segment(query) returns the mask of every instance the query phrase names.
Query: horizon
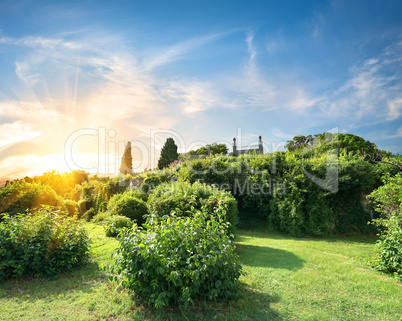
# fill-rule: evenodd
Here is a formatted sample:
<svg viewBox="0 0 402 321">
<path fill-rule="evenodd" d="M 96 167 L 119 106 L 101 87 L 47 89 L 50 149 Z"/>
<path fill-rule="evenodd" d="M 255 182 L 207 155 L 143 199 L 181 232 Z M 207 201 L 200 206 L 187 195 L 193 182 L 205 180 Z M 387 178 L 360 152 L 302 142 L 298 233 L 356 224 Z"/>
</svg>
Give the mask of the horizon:
<svg viewBox="0 0 402 321">
<path fill-rule="evenodd" d="M 78 169 L 88 170 L 92 174 L 117 174 L 126 142 L 133 142 L 133 167 L 136 172 L 153 167 L 166 138 L 173 136 L 181 153 L 213 142 L 231 144 L 233 137 L 240 137 L 244 145 L 255 144 L 259 135 L 271 150 L 283 150 L 284 143 L 297 135 L 309 135 L 335 130 L 360 136 L 393 154 L 402 154 L 402 22 L 400 18 L 402 3 L 391 1 L 311 1 L 278 3 L 271 1 L 234 2 L 230 1 L 193 3 L 174 1 L 157 5 L 138 1 L 117 1 L 113 3 L 89 0 L 58 4 L 48 1 L 14 3 L 0 2 L 0 140 L 0 181 L 36 175 L 53 170 L 63 173 Z"/>
</svg>

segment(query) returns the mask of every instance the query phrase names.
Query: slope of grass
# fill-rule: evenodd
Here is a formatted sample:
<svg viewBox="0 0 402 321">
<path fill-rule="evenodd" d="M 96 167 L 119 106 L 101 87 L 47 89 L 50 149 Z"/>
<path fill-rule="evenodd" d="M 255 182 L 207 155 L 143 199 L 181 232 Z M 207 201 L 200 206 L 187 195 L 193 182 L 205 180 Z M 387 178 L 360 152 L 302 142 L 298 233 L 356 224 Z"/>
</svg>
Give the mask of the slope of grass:
<svg viewBox="0 0 402 321">
<path fill-rule="evenodd" d="M 106 273 L 100 271 L 98 266 L 111 263 L 110 254 L 118 245 L 115 239 L 105 237 L 102 228 L 92 224 L 87 224 L 93 240 L 91 261 L 79 269 L 61 274 L 57 280 L 31 279 L 10 280 L 0 285 L 0 320 L 203 320 L 398 320 L 402 319 L 402 283 L 396 279 L 373 271 L 367 263 L 373 255 L 374 239 L 359 237 L 354 238 L 296 239 L 274 233 L 239 230 L 236 242 L 239 253 L 246 275 L 241 278 L 239 298 L 228 303 L 220 302 L 198 302 L 187 310 L 173 309 L 166 309 L 159 311 L 145 307 L 139 301 L 133 300 L 124 292 L 116 292 L 108 281 Z"/>
</svg>

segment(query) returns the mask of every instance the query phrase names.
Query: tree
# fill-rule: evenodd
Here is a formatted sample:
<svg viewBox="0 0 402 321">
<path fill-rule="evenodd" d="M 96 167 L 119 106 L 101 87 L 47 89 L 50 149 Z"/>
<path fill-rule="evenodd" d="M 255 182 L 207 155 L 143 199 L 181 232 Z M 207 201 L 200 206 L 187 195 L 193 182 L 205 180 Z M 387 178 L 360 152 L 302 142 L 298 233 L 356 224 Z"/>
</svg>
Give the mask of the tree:
<svg viewBox="0 0 402 321">
<path fill-rule="evenodd" d="M 186 154 L 191 155 L 216 155 L 220 154 L 227 155 L 228 153 L 228 149 L 226 145 L 226 144 L 221 143 L 223 144 L 211 143 L 213 144 L 207 144 L 207 145 L 196 150 L 190 151 Z"/>
<path fill-rule="evenodd" d="M 348 152 L 371 154 L 373 149 L 376 149 L 376 145 L 356 135 L 344 133 L 321 133 L 323 134 L 310 135 L 306 136 L 300 135 L 293 137 L 293 139 L 288 141 L 285 146 L 289 151 L 293 151 L 302 150 L 308 147 L 314 147 L 314 150 L 319 153 L 325 152 L 329 150 L 337 148 L 340 150 L 344 150 Z"/>
<path fill-rule="evenodd" d="M 161 151 L 161 153 L 160 158 L 158 162 L 158 169 L 162 169 L 178 159 L 177 146 L 174 141 L 173 138 L 167 138 L 166 142 Z"/>
<path fill-rule="evenodd" d="M 210 145 L 209 144 L 207 145 L 206 146 L 207 149 L 210 150 L 210 154 L 213 155 L 221 154 L 226 155 L 227 155 L 228 151 L 228 149 L 226 145 L 224 144 L 220 144 L 214 143 Z"/>
<path fill-rule="evenodd" d="M 293 138 L 293 139 L 289 141 L 286 142 L 288 143 L 284 146 L 289 150 L 287 151 L 294 151 L 300 149 L 302 149 L 312 144 L 313 140 L 312 135 L 305 136 L 301 135 L 299 135 L 294 137 Z"/>
<path fill-rule="evenodd" d="M 120 168 L 120 173 L 123 174 L 131 174 L 132 172 L 132 161 L 131 148 L 131 144 L 132 143 L 128 142 L 125 149 L 124 153 L 122 157 Z"/>
</svg>

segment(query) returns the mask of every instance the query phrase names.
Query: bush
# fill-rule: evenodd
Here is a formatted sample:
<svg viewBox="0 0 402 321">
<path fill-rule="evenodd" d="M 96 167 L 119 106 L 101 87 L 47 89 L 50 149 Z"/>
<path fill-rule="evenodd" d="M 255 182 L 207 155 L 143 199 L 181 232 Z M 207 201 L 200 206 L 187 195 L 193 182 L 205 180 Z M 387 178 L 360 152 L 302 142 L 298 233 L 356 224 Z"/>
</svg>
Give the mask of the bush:
<svg viewBox="0 0 402 321">
<path fill-rule="evenodd" d="M 165 169 L 163 170 L 157 170 L 146 172 L 140 175 L 140 178 L 143 179 L 143 180 L 139 189 L 142 193 L 146 195 L 150 193 L 154 188 L 163 183 L 172 182 L 170 181 L 174 180 L 174 176 L 176 172 L 174 169 Z"/>
<path fill-rule="evenodd" d="M 96 212 L 94 208 L 91 208 L 85 212 L 81 217 L 83 219 L 88 222 L 96 215 Z"/>
<path fill-rule="evenodd" d="M 91 222 L 92 221 L 94 223 L 101 223 L 105 221 L 110 215 L 108 212 L 102 212 L 97 214 L 92 218 Z"/>
<path fill-rule="evenodd" d="M 235 199 L 230 193 L 208 185 L 197 182 L 193 184 L 187 183 L 174 182 L 172 183 L 165 183 L 158 186 L 153 190 L 148 199 L 148 206 L 150 213 L 155 214 L 159 217 L 168 216 L 173 212 L 178 216 L 190 216 L 194 213 L 193 208 L 200 210 L 203 206 L 212 216 L 220 206 L 225 210 L 225 220 L 230 223 L 229 232 L 234 232 L 235 226 L 238 222 L 238 216 L 237 203 Z"/>
<path fill-rule="evenodd" d="M 28 183 L 23 181 L 21 182 L 16 182 L 1 189 L 0 190 L 0 213 L 7 213 L 12 216 L 20 213 L 24 213 L 30 210 L 39 209 L 41 205 L 47 205 L 55 207 L 58 206 L 65 211 L 66 209 L 62 204 L 62 200 L 54 191 L 50 186 L 34 183 Z"/>
<path fill-rule="evenodd" d="M 400 174 L 393 177 L 383 177 L 384 185 L 373 191 L 368 197 L 375 203 L 377 212 L 382 213 L 383 217 L 373 221 L 374 224 L 381 229 L 377 243 L 377 259 L 373 262 L 376 269 L 390 273 L 395 273 L 402 278 L 402 193 L 402 176 Z"/>
<path fill-rule="evenodd" d="M 373 262 L 374 267 L 378 270 L 388 273 L 395 273 L 402 279 L 402 216 L 391 215 L 388 219 L 379 219 L 373 221 L 375 225 L 386 228 L 380 233 L 379 238 L 376 244 L 377 248 L 377 258 Z"/>
<path fill-rule="evenodd" d="M 129 228 L 133 225 L 133 221 L 129 218 L 124 216 L 116 215 L 110 215 L 105 218 L 104 223 L 104 227 L 106 234 L 106 236 L 110 236 L 113 237 L 118 235 L 123 231 L 128 228 Z"/>
<path fill-rule="evenodd" d="M 41 276 L 54 276 L 63 270 L 68 269 L 83 263 L 89 254 L 89 238 L 86 232 L 76 218 L 70 217 L 65 213 L 53 210 L 49 207 L 43 207 L 43 208 L 28 215 L 17 215 L 14 217 L 7 215 L 3 215 L 3 221 L 0 225 L 0 280 L 9 277 L 20 277 L 24 275 Z"/>
<path fill-rule="evenodd" d="M 146 204 L 143 200 L 139 199 L 134 196 L 129 192 L 124 192 L 126 193 L 116 195 L 111 198 L 108 204 L 108 210 L 112 215 L 116 215 L 125 216 L 133 220 L 139 225 L 140 225 L 145 221 L 144 216 L 149 213 Z"/>
<path fill-rule="evenodd" d="M 70 200 L 64 200 L 63 203 L 67 210 L 69 214 L 69 216 L 73 216 L 77 214 L 78 210 L 78 203 L 74 201 Z"/>
<path fill-rule="evenodd" d="M 161 307 L 169 305 L 182 305 L 186 306 L 197 298 L 213 300 L 217 298 L 226 299 L 234 297 L 236 288 L 236 283 L 241 274 L 241 267 L 230 237 L 225 233 L 228 227 L 224 219 L 227 214 L 220 207 L 214 217 L 204 210 L 200 211 L 192 210 L 192 218 L 171 216 L 167 219 L 161 221 L 151 216 L 146 225 L 146 230 L 138 229 L 135 225 L 122 236 L 116 256 L 115 266 L 110 270 L 114 274 L 114 280 L 119 282 L 121 286 L 145 300 L 150 305 Z"/>
</svg>

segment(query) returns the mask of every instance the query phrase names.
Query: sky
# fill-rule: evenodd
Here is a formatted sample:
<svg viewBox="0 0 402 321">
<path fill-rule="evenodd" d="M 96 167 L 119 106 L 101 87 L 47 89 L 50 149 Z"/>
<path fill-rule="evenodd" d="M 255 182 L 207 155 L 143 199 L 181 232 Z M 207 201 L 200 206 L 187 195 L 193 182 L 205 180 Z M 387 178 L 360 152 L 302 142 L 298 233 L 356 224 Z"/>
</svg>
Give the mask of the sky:
<svg viewBox="0 0 402 321">
<path fill-rule="evenodd" d="M 155 167 L 161 148 L 168 137 L 173 137 L 181 153 L 214 142 L 231 144 L 235 136 L 240 147 L 255 144 L 261 134 L 266 152 L 283 150 L 287 140 L 296 135 L 318 134 L 328 131 L 358 135 L 393 153 L 402 153 L 402 1 L 374 1 L 187 1 L 73 1 L 0 1 L 0 180 L 36 175 L 53 169 L 62 172 L 81 169 L 100 174 L 118 174 L 120 158 L 128 141 L 132 143 L 133 167 L 136 172 Z"/>
</svg>

